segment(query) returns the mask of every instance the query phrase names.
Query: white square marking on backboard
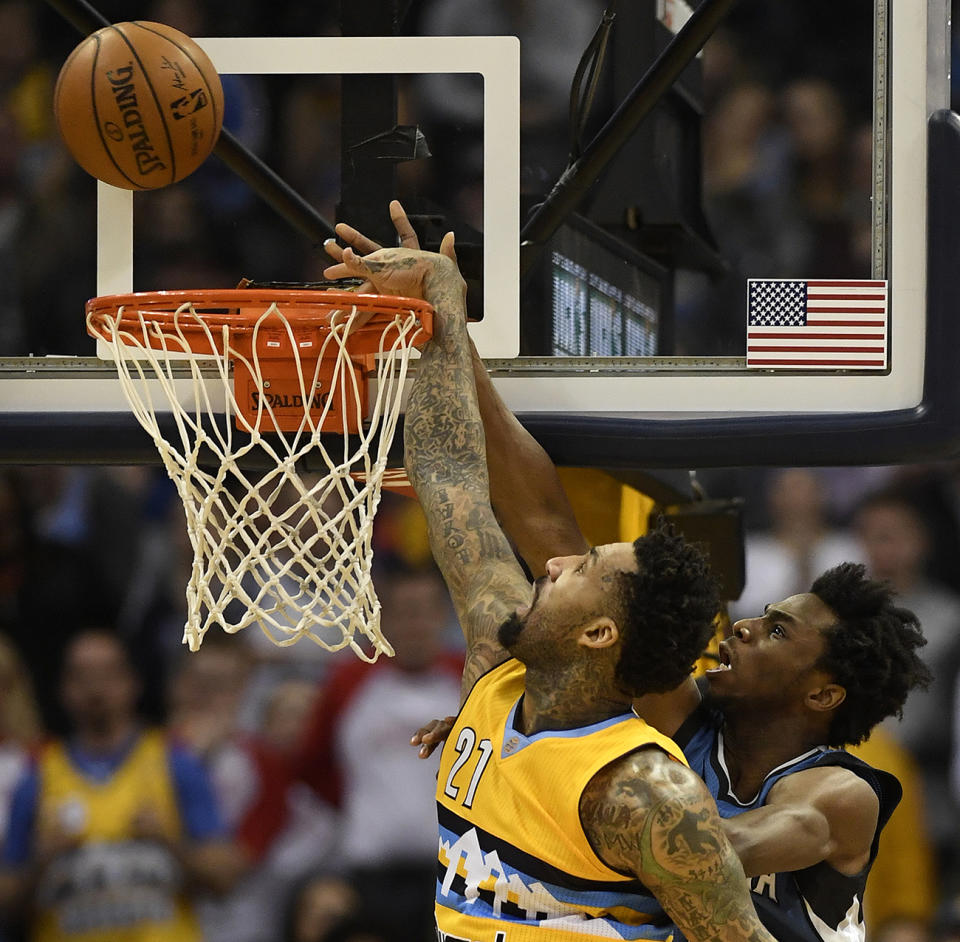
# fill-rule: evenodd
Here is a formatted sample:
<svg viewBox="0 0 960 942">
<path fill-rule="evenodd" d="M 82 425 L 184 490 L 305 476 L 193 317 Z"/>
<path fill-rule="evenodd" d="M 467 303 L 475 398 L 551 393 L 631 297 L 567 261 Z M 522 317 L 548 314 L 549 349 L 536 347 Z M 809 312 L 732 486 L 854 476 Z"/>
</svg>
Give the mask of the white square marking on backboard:
<svg viewBox="0 0 960 942">
<path fill-rule="evenodd" d="M 484 96 L 483 260 L 484 320 L 471 325 L 471 333 L 481 355 L 488 358 L 512 358 L 519 354 L 519 40 L 511 36 L 459 37 L 220 37 L 196 39 L 221 74 L 402 74 L 475 73 L 483 76 Z M 133 291 L 133 193 L 98 181 L 97 295 L 125 294 Z M 98 356 L 111 359 L 98 341 Z"/>
</svg>

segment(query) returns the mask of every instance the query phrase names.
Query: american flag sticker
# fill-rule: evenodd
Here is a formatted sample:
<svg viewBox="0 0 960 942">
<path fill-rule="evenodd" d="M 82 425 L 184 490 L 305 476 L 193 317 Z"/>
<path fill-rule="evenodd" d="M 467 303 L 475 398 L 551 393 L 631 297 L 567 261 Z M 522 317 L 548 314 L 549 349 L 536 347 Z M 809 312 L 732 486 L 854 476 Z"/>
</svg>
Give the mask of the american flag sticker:
<svg viewBox="0 0 960 942">
<path fill-rule="evenodd" d="M 888 362 L 888 284 L 882 280 L 818 280 L 748 279 L 747 367 L 769 369 L 886 369 Z"/>
</svg>

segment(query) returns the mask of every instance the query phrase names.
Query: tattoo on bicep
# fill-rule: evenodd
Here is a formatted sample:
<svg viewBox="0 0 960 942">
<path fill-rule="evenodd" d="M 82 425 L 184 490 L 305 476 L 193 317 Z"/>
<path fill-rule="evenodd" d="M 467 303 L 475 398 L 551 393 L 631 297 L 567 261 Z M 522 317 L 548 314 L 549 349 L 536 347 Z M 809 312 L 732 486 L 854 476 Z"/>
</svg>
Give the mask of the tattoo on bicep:
<svg viewBox="0 0 960 942">
<path fill-rule="evenodd" d="M 750 897 L 749 888 L 739 861 L 724 834 L 716 807 L 701 785 L 690 786 L 692 773 L 662 756 L 651 761 L 645 757 L 633 763 L 633 768 L 605 783 L 603 790 L 585 791 L 581 806 L 586 827 L 599 856 L 612 866 L 635 873 L 656 895 L 662 906 L 690 940 L 769 938 L 760 925 Z"/>
</svg>

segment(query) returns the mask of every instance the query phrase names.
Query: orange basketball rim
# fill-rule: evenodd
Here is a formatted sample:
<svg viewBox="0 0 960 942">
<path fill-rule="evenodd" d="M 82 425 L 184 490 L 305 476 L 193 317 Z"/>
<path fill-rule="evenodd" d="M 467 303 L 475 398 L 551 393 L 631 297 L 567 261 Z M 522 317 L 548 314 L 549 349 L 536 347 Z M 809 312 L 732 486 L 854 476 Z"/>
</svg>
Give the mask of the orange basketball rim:
<svg viewBox="0 0 960 942">
<path fill-rule="evenodd" d="M 418 299 L 326 289 L 241 289 L 156 291 L 97 297 L 86 303 L 88 332 L 98 339 L 110 341 L 115 336 L 124 347 L 190 354 L 202 358 L 227 358 L 232 368 L 237 427 L 242 430 L 293 431 L 316 424 L 324 432 L 350 433 L 358 431 L 368 412 L 367 376 L 375 356 L 391 353 L 402 340 L 420 348 L 432 335 L 432 306 Z M 412 342 L 405 335 L 414 330 Z"/>
</svg>

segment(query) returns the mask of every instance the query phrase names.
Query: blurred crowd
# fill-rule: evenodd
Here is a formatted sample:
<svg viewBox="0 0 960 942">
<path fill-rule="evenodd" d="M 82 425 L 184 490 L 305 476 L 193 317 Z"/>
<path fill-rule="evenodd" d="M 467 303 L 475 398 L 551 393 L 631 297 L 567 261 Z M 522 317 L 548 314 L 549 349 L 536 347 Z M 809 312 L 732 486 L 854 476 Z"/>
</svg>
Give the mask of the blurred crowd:
<svg viewBox="0 0 960 942">
<path fill-rule="evenodd" d="M 449 596 L 430 558 L 422 513 L 411 499 L 386 493 L 374 529 L 375 583 L 383 608 L 383 630 L 397 654 L 368 665 L 349 651 L 332 654 L 306 641 L 279 649 L 253 626 L 233 636 L 212 629 L 196 654 L 180 644 L 191 560 L 179 498 L 158 469 L 72 467 L 11 468 L 0 473 L 0 819 L 4 835 L 0 865 L 0 909 L 11 940 L 39 913 L 83 920 L 87 908 L 121 898 L 126 906 L 169 907 L 183 923 L 181 938 L 377 942 L 429 940 L 435 868 L 435 757 L 422 761 L 408 741 L 418 726 L 457 709 L 463 648 Z M 861 749 L 866 759 L 899 775 L 907 794 L 884 836 L 867 895 L 870 942 L 943 942 L 960 934 L 960 511 L 960 464 L 885 467 L 759 469 L 701 472 L 701 482 L 712 496 L 753 495 L 746 507 L 746 586 L 729 608 L 733 618 L 757 615 L 768 602 L 806 590 L 817 573 L 844 560 L 858 561 L 895 588 L 902 604 L 918 613 L 928 642 L 922 654 L 936 677 L 932 688 L 911 697 L 901 719 L 884 724 Z M 122 842 L 128 857 L 112 865 L 102 839 Z M 88 840 L 98 853 L 80 854 Z"/>
<path fill-rule="evenodd" d="M 168 480 L 155 468 L 34 467 L 0 470 L 0 820 L 5 834 L 0 899 L 8 939 L 18 938 L 33 908 L 50 912 L 79 887 L 108 907 L 112 879 L 120 894 L 179 925 L 182 938 L 363 942 L 432 939 L 430 912 L 435 869 L 434 760 L 420 761 L 407 739 L 421 723 L 456 710 L 461 644 L 449 600 L 429 558 L 416 505 L 387 497 L 379 514 L 375 536 L 384 629 L 398 656 L 369 665 L 307 645 L 276 649 L 252 628 L 232 638 L 211 633 L 195 656 L 180 645 L 190 557 L 179 502 Z M 677 273 L 677 353 L 743 354 L 743 276 L 859 276 L 870 273 L 872 1 L 855 0 L 841 17 L 824 0 L 771 4 L 744 0 L 704 51 L 703 192 L 705 214 L 730 272 L 721 278 L 692 270 Z M 747 587 L 731 609 L 735 618 L 809 586 L 812 576 L 843 559 L 861 560 L 921 616 L 936 684 L 870 742 L 909 785 L 898 828 L 891 822 L 880 856 L 904 868 L 872 891 L 871 942 L 943 942 L 960 939 L 960 696 L 960 467 L 947 463 L 924 467 L 716 471 L 703 477 L 712 496 L 748 496 Z M 79 305 L 94 293 L 94 182 L 70 161 L 56 134 L 50 104 L 56 73 L 77 37 L 52 9 L 31 0 L 0 0 L 0 56 L 0 266 L 6 288 L 0 325 L 0 355 L 90 354 Z M 241 275 L 288 280 L 318 276 L 321 256 L 213 160 L 177 187 L 137 197 L 137 288 L 233 286 Z M 564 17 L 546 0 L 411 0 L 403 27 L 408 33 L 506 33 L 522 37 L 522 182 L 529 200 L 547 192 L 566 161 L 569 80 L 605 6 L 601 0 L 564 0 Z M 272 165 L 328 219 L 335 219 L 339 187 L 339 107 L 335 77 L 228 78 L 226 126 Z M 154 19 L 196 35 L 322 35 L 336 32 L 335 4 L 101 0 L 97 7 L 111 20 Z M 458 140 L 434 179 L 415 182 L 479 229 L 477 89 L 426 82 L 404 85 L 401 106 L 431 124 L 430 144 Z M 85 836 L 102 834 L 105 818 L 119 819 L 138 854 L 122 866 L 80 853 Z M 82 768 L 110 794 L 74 780 L 69 769 Z"/>
<path fill-rule="evenodd" d="M 431 938 L 436 852 L 434 794 L 437 759 L 421 760 L 408 740 L 419 725 L 457 710 L 464 647 L 446 589 L 429 553 L 422 514 L 411 499 L 386 495 L 375 530 L 375 584 L 383 607 L 382 628 L 396 655 L 368 664 L 349 650 L 334 655 L 309 642 L 278 649 L 254 628 L 231 637 L 216 629 L 193 655 L 180 643 L 185 613 L 185 582 L 192 560 L 180 503 L 171 485 L 157 469 L 22 468 L 0 474 L 0 817 L 5 836 L 0 867 L 0 909 L 9 939 L 28 926 L 42 939 L 44 922 L 55 917 L 69 926 L 131 922 L 131 913 L 169 914 L 177 939 L 383 942 Z"/>
</svg>

